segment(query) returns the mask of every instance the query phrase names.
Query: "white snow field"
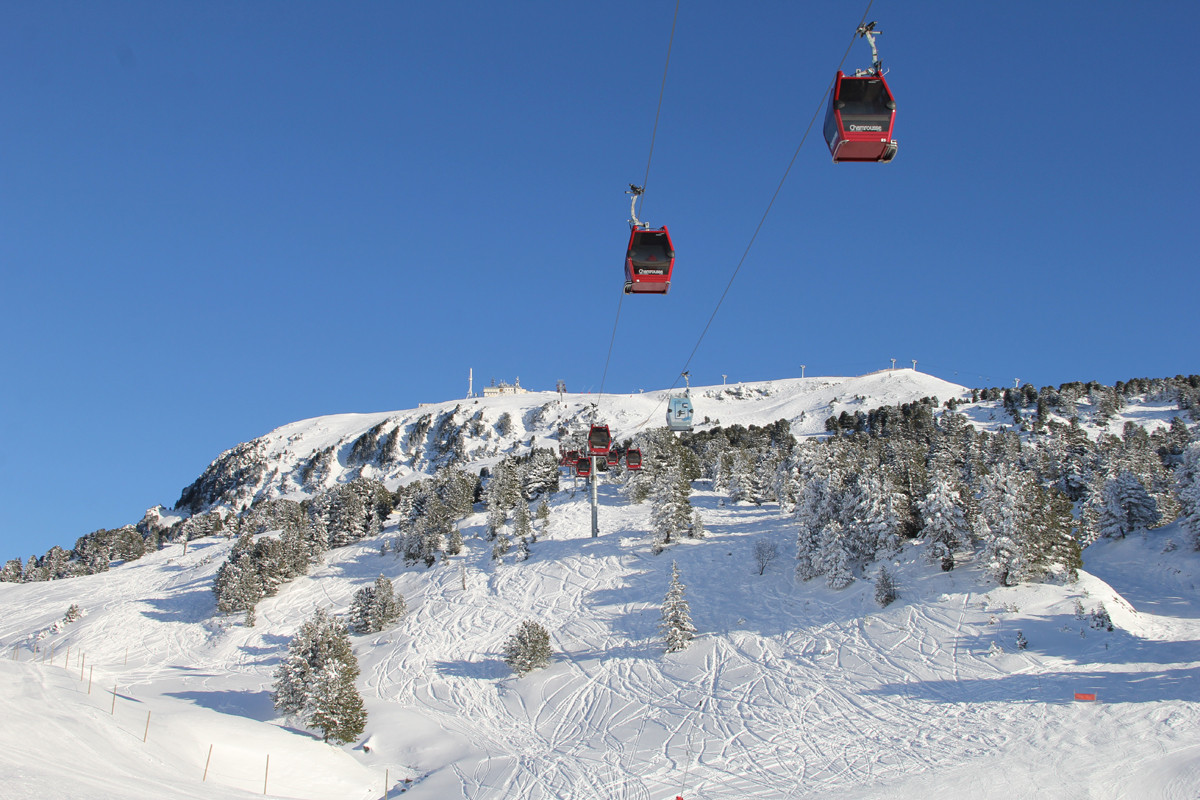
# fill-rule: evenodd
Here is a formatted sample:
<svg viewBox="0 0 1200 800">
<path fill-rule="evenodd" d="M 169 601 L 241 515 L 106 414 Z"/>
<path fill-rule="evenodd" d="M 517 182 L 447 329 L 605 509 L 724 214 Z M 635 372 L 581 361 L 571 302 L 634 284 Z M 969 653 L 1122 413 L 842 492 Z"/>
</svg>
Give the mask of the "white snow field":
<svg viewBox="0 0 1200 800">
<path fill-rule="evenodd" d="M 894 564 L 901 599 L 881 610 L 868 580 L 839 591 L 794 578 L 795 524 L 775 506 L 730 505 L 700 481 L 693 496 L 709 535 L 650 553 L 649 504 L 631 507 L 611 484 L 600 486 L 600 537 L 592 539 L 586 494 L 566 479 L 528 562 L 493 564 L 481 513 L 464 521 L 465 552 L 428 570 L 378 553 L 382 537 L 328 552 L 323 564 L 258 605 L 256 628 L 216 613 L 211 580 L 233 543 L 218 537 L 174 545 L 103 574 L 45 583 L 0 585 L 0 798 L 242 798 L 264 795 L 317 800 L 558 798 L 729 798 L 1198 798 L 1200 790 L 1200 559 L 1177 526 L 1089 547 L 1078 583 L 997 588 L 970 563 L 946 574 L 926 560 L 920 540 L 907 545 Z M 385 633 L 353 637 L 369 719 L 362 741 L 336 748 L 273 711 L 269 690 L 286 643 L 316 606 L 344 614 L 354 592 L 383 573 L 405 597 L 410 613 Z M 516 679 L 500 658 L 501 643 L 526 618 L 548 628 L 556 656 L 549 667 Z M 688 650 L 665 656 L 658 622 L 673 563 L 677 561 L 698 634 Z M 777 541 L 780 555 L 760 577 L 750 551 L 760 537 Z M 1075 614 L 1076 600 L 1089 612 L 1102 601 L 1116 630 L 1098 630 Z M 722 422 L 767 422 L 786 414 L 773 407 L 754 417 L 721 411 Z M 56 625 L 72 602 L 87 613 L 72 624 Z M 1017 650 L 1018 630 L 1030 644 Z"/>
</svg>

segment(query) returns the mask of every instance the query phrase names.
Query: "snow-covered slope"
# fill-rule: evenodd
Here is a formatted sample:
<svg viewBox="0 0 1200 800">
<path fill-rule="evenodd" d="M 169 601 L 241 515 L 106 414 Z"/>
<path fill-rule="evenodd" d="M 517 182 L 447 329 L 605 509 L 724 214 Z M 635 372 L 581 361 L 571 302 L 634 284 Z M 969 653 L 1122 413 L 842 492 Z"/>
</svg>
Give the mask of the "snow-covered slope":
<svg viewBox="0 0 1200 800">
<path fill-rule="evenodd" d="M 628 506 L 608 485 L 601 489 L 601 537 L 592 540 L 584 492 L 555 495 L 549 533 L 539 538 L 529 562 L 493 564 L 481 514 L 467 519 L 465 554 L 432 569 L 406 568 L 372 540 L 330 552 L 324 565 L 259 604 L 256 628 L 215 614 L 210 580 L 232 543 L 217 538 L 176 545 L 100 575 L 45 583 L 0 585 L 0 781 L 6 797 L 240 798 L 264 792 L 280 797 L 367 800 L 385 794 L 418 798 L 684 798 L 1193 797 L 1200 795 L 1200 601 L 1200 558 L 1188 551 L 1161 552 L 1172 527 L 1140 539 L 1093 545 L 1078 585 L 989 588 L 970 564 L 947 574 L 928 565 L 919 543 L 908 546 L 894 564 L 901 600 L 881 611 L 862 580 L 840 593 L 793 578 L 794 533 L 774 507 L 729 506 L 700 483 L 694 497 L 710 536 L 650 554 L 647 506 Z M 363 741 L 338 749 L 274 716 L 268 690 L 287 641 L 315 606 L 345 611 L 354 592 L 383 572 L 407 598 L 410 612 L 395 629 L 354 639 L 369 718 Z M 657 624 L 673 561 L 678 562 L 699 635 L 687 651 L 664 656 Z M 526 618 L 549 628 L 556 657 L 550 667 L 517 680 L 500 660 L 501 642 Z M 780 557 L 759 577 L 750 549 L 760 537 L 778 542 Z M 1103 601 L 1117 630 L 1099 631 L 1074 614 L 1076 599 L 1089 611 Z M 86 616 L 49 634 L 71 602 L 84 606 Z M 1095 693 L 1098 702 L 1074 702 L 1075 692 Z M 1018 629 L 1030 647 L 1016 650 Z"/>
<path fill-rule="evenodd" d="M 528 562 L 494 563 L 480 513 L 464 520 L 465 551 L 432 568 L 407 567 L 379 545 L 397 532 L 395 519 L 378 537 L 329 552 L 323 564 L 258 604 L 256 627 L 216 613 L 211 582 L 233 543 L 218 537 L 179 543 L 98 575 L 0 588 L 0 795 L 15 798 L 236 798 L 260 796 L 370 800 L 388 795 L 421 798 L 817 798 L 1200 797 L 1200 555 L 1166 545 L 1187 539 L 1174 525 L 1141 538 L 1091 545 L 1078 583 L 996 588 L 970 562 L 947 574 L 930 565 L 920 541 L 909 543 L 891 566 L 900 586 L 900 601 L 880 610 L 865 580 L 841 591 L 795 580 L 795 524 L 775 507 L 733 506 L 700 481 L 693 496 L 709 535 L 651 554 L 648 505 L 630 506 L 610 484 L 600 487 L 600 538 L 592 539 L 586 494 L 566 480 Z M 531 446 L 554 446 L 587 425 L 591 397 L 536 394 L 452 402 L 405 412 L 325 417 L 289 425 L 222 455 L 196 485 L 222 503 L 301 494 L 362 474 L 396 484 L 432 470 L 450 454 L 471 468 Z M 274 715 L 270 687 L 288 641 L 315 607 L 345 613 L 354 594 L 383 573 L 407 599 L 409 614 L 392 630 L 354 638 L 369 723 L 361 741 L 338 748 Z M 698 425 L 762 425 L 786 418 L 799 435 L 821 434 L 828 416 L 921 399 L 963 397 L 964 389 L 909 369 L 846 379 L 815 378 L 692 389 Z M 679 565 L 699 635 L 687 651 L 664 655 L 658 617 L 674 561 Z M 500 658 L 502 642 L 526 618 L 550 630 L 555 657 L 550 667 L 516 679 Z M 602 398 L 599 412 L 620 440 L 661 424 L 667 392 Z M 1124 409 L 1106 425 L 1118 432 L 1125 419 L 1165 426 L 1175 409 L 1148 404 Z M 988 429 L 1012 423 L 994 401 L 964 407 L 974 424 Z M 751 551 L 762 538 L 778 544 L 779 556 L 760 576 Z M 1115 625 L 1112 632 L 1092 627 L 1090 612 L 1102 602 Z M 72 623 L 60 621 L 72 603 L 87 613 Z"/>
<path fill-rule="evenodd" d="M 184 494 L 180 505 L 198 513 L 220 503 L 240 510 L 257 499 L 307 495 L 359 475 L 383 481 L 391 488 L 413 476 L 424 475 L 451 460 L 476 469 L 494 463 L 502 455 L 533 446 L 557 448 L 565 436 L 585 430 L 592 419 L 592 403 L 598 403 L 597 419 L 609 425 L 616 440 L 629 439 L 650 428 L 663 428 L 669 391 L 657 391 L 631 395 L 560 395 L 546 392 L 447 401 L 407 411 L 333 415 L 292 423 L 223 453 Z M 721 425 L 765 425 L 786 418 L 797 436 L 822 433 L 828 416 L 911 402 L 930 396 L 943 400 L 963 396 L 965 388 L 913 370 L 895 370 L 848 378 L 788 379 L 692 389 L 697 429 Z"/>
</svg>

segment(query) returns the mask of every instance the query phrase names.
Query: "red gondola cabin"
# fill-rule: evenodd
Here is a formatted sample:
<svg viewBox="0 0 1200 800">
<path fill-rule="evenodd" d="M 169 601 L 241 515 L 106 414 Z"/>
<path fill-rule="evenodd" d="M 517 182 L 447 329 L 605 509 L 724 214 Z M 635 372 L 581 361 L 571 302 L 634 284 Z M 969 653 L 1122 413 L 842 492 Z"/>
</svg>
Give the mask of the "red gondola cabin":
<svg viewBox="0 0 1200 800">
<path fill-rule="evenodd" d="M 561 463 L 562 466 L 572 467 L 576 465 L 580 458 L 579 452 L 575 450 L 571 450 L 566 452 L 563 456 Z"/>
<path fill-rule="evenodd" d="M 575 472 L 578 477 L 587 477 L 591 475 L 591 459 L 587 457 L 582 457 L 575 463 Z"/>
<path fill-rule="evenodd" d="M 666 294 L 669 289 L 675 256 L 674 249 L 666 226 L 656 229 L 635 226 L 632 228 L 625 260 L 625 293 L 655 293 Z"/>
<path fill-rule="evenodd" d="M 607 455 L 611 446 L 611 435 L 607 425 L 592 425 L 588 437 L 588 445 L 590 454 L 599 455 Z"/>
<path fill-rule="evenodd" d="M 839 70 L 831 96 L 824 125 L 824 135 L 835 163 L 846 162 L 890 162 L 897 153 L 898 143 L 892 138 L 896 104 L 882 72 L 875 72 L 862 76 L 847 76 Z"/>
<path fill-rule="evenodd" d="M 626 468 L 630 470 L 637 470 L 641 469 L 642 459 L 640 449 L 630 448 L 625 452 L 625 460 Z"/>
</svg>

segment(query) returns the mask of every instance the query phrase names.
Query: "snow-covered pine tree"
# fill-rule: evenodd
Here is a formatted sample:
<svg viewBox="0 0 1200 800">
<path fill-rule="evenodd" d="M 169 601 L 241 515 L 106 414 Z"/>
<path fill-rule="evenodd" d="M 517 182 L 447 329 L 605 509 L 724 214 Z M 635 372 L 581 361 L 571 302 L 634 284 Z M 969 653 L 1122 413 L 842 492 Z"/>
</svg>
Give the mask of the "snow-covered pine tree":
<svg viewBox="0 0 1200 800">
<path fill-rule="evenodd" d="M 348 612 L 350 629 L 357 633 L 362 634 L 372 632 L 371 613 L 375 590 L 371 587 L 362 587 L 354 595 Z"/>
<path fill-rule="evenodd" d="M 520 562 L 527 561 L 531 555 L 530 542 L 528 537 L 522 536 L 517 540 L 515 561 Z"/>
<path fill-rule="evenodd" d="M 1031 483 L 1030 490 L 1032 500 L 1030 505 L 1033 554 L 1028 575 L 1029 579 L 1039 579 L 1048 573 L 1061 569 L 1068 582 L 1074 582 L 1078 576 L 1078 569 L 1082 567 L 1082 552 L 1076 533 L 1077 524 L 1075 520 L 1073 503 L 1063 491 L 1056 487 L 1046 487 Z"/>
<path fill-rule="evenodd" d="M 898 593 L 894 578 L 884 565 L 879 567 L 875 582 L 875 601 L 882 607 L 886 607 L 897 599 Z"/>
<path fill-rule="evenodd" d="M 774 486 L 776 474 L 782 457 L 778 451 L 771 448 L 768 443 L 753 447 L 741 447 L 728 452 L 729 460 L 722 463 L 723 471 L 722 480 L 727 489 L 730 502 L 735 503 L 743 502 L 758 505 L 776 498 L 777 494 Z"/>
<path fill-rule="evenodd" d="M 831 519 L 821 530 L 818 536 L 816 557 L 814 563 L 819 570 L 819 574 L 825 574 L 828 587 L 837 590 L 844 589 L 854 582 L 855 578 L 851 564 L 851 555 L 847 532 L 839 521 Z"/>
<path fill-rule="evenodd" d="M 521 491 L 520 478 L 516 461 L 510 457 L 506 457 L 496 465 L 484 489 L 484 498 L 488 511 L 489 532 L 495 532 L 506 520 L 509 512 L 521 499 Z"/>
<path fill-rule="evenodd" d="M 1177 492 L 1181 506 L 1180 524 L 1191 534 L 1194 549 L 1200 550 L 1200 442 L 1193 442 L 1184 450 L 1176 474 Z"/>
<path fill-rule="evenodd" d="M 803 525 L 798 531 L 797 540 L 797 561 L 795 569 L 796 577 L 803 581 L 811 580 L 821 574 L 818 567 L 819 561 L 817 556 L 818 550 L 818 539 L 821 529 L 814 529 Z"/>
<path fill-rule="evenodd" d="M 456 525 L 451 530 L 447 538 L 446 548 L 443 554 L 443 558 L 460 554 L 463 549 L 463 542 L 462 533 Z"/>
<path fill-rule="evenodd" d="M 727 487 L 729 501 L 734 504 L 742 502 L 752 502 L 757 490 L 754 467 L 753 453 L 745 449 L 739 448 L 731 452 L 732 457 L 729 463 L 729 471 L 724 481 Z"/>
<path fill-rule="evenodd" d="M 513 516 L 512 532 L 514 536 L 520 539 L 529 539 L 533 534 L 532 521 L 528 506 L 523 500 L 517 503 L 514 509 Z"/>
<path fill-rule="evenodd" d="M 265 596 L 263 581 L 253 555 L 255 546 L 254 536 L 246 533 L 238 539 L 225 562 L 219 567 L 213 585 L 218 610 L 225 613 L 243 612 L 252 607 Z"/>
<path fill-rule="evenodd" d="M 1095 607 L 1091 613 L 1091 627 L 1112 632 L 1114 628 L 1110 615 L 1102 602 Z"/>
<path fill-rule="evenodd" d="M 651 517 L 651 523 L 654 540 L 653 550 L 657 553 L 687 530 L 691 526 L 693 509 L 690 503 L 691 482 L 677 473 L 663 474 L 655 487 Z"/>
<path fill-rule="evenodd" d="M 977 520 L 976 533 L 983 546 L 982 559 L 988 573 L 1002 586 L 1011 586 L 1024 579 L 1029 574 L 1032 551 L 1028 538 L 1029 509 L 1027 505 L 1031 481 L 1028 474 L 1002 464 L 982 480 L 980 500 L 980 512 Z"/>
<path fill-rule="evenodd" d="M 1160 519 L 1156 502 L 1145 487 L 1131 471 L 1123 470 L 1105 482 L 1103 489 L 1103 502 L 1100 510 L 1098 523 L 1100 535 L 1109 538 L 1125 538 L 1128 534 L 1153 527 Z"/>
<path fill-rule="evenodd" d="M 519 467 L 519 480 L 522 497 L 528 501 L 558 491 L 560 479 L 558 458 L 552 449 L 546 448 L 536 448 L 526 457 L 521 460 Z"/>
<path fill-rule="evenodd" d="M 512 542 L 506 531 L 502 527 L 496 535 L 492 551 L 492 559 L 499 562 L 508 552 L 511 548 Z"/>
<path fill-rule="evenodd" d="M 535 669 L 548 666 L 552 655 L 549 633 L 543 626 L 531 620 L 521 622 L 518 628 L 504 643 L 502 651 L 503 659 L 519 678 Z"/>
<path fill-rule="evenodd" d="M 22 582 L 23 573 L 22 564 L 19 558 L 9 559 L 0 570 L 0 582 L 8 582 L 15 583 Z"/>
<path fill-rule="evenodd" d="M 551 512 L 547 498 L 543 497 L 536 510 L 535 515 L 535 519 L 543 535 L 548 532 Z"/>
<path fill-rule="evenodd" d="M 950 571 L 954 566 L 954 554 L 969 541 L 969 527 L 963 508 L 962 496 L 952 477 L 945 473 L 935 473 L 931 476 L 928 494 L 917 502 L 922 527 L 921 534 L 928 543 L 928 557 L 933 561 L 940 564 L 943 570 Z"/>
<path fill-rule="evenodd" d="M 686 586 L 681 582 L 677 563 L 672 561 L 672 578 L 661 609 L 661 621 L 660 628 L 664 634 L 667 653 L 677 652 L 686 648 L 696 632 L 690 616 L 690 607 L 684 595 Z"/>
<path fill-rule="evenodd" d="M 351 741 L 361 734 L 365 726 L 366 716 L 361 699 L 354 685 L 359 669 L 345 625 L 322 609 L 318 609 L 302 626 L 288 646 L 288 651 L 277 672 L 272 697 L 276 710 L 283 714 L 302 718 L 307 725 L 321 729 L 325 740 L 343 743 Z"/>
<path fill-rule="evenodd" d="M 356 689 L 355 682 L 359 672 L 356 659 L 352 666 L 344 662 L 328 661 L 316 672 L 311 694 L 311 707 L 306 719 L 307 725 L 322 731 L 324 741 L 344 744 L 353 741 L 364 732 L 367 716 L 361 696 Z"/>
<path fill-rule="evenodd" d="M 407 612 L 406 603 L 402 595 L 395 591 L 392 582 L 381 573 L 376 580 L 372 589 L 370 609 L 368 618 L 372 631 L 379 632 L 393 623 Z"/>
<path fill-rule="evenodd" d="M 44 581 L 48 579 L 44 571 L 41 567 L 39 557 L 33 553 L 25 563 L 22 574 L 22 582 L 37 582 Z"/>
</svg>

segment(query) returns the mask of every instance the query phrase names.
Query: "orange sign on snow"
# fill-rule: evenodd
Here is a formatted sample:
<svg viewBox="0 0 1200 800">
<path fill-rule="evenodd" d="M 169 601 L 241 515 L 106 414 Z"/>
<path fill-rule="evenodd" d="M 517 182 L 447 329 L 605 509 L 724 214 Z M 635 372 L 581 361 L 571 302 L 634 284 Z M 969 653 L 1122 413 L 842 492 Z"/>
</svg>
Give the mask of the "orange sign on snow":
<svg viewBox="0 0 1200 800">
<path fill-rule="evenodd" d="M 1096 693 L 1085 693 L 1077 692 L 1073 694 L 1076 701 L 1096 701 Z"/>
</svg>

